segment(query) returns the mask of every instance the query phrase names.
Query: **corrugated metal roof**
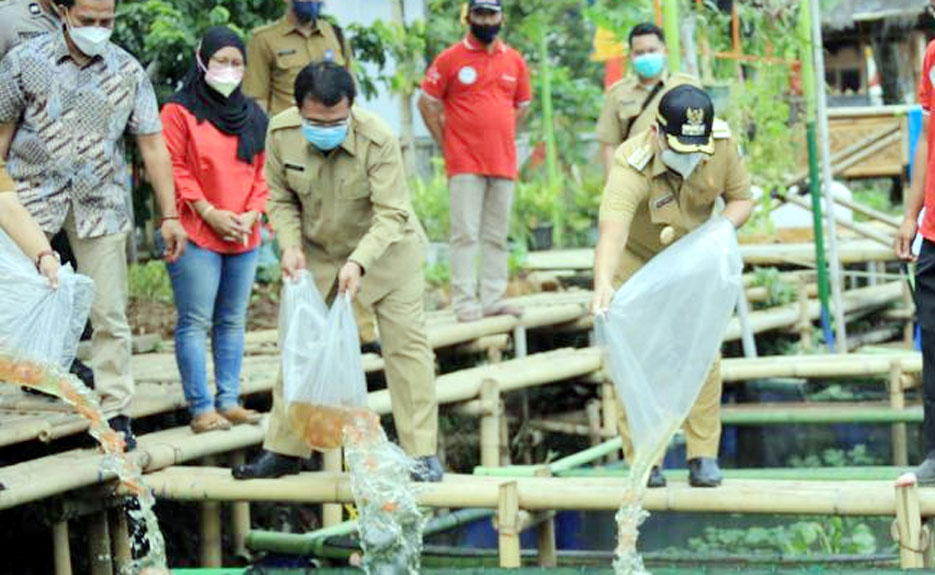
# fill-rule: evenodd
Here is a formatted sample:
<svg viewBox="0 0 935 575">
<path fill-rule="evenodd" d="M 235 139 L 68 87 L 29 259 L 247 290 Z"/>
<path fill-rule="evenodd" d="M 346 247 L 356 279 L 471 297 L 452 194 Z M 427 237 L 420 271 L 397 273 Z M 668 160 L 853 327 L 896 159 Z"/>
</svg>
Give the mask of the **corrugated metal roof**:
<svg viewBox="0 0 935 575">
<path fill-rule="evenodd" d="M 927 0 L 839 0 L 832 10 L 825 11 L 822 17 L 824 25 L 837 29 L 846 28 L 860 22 L 897 18 L 902 19 L 912 19 L 924 12 Z"/>
</svg>

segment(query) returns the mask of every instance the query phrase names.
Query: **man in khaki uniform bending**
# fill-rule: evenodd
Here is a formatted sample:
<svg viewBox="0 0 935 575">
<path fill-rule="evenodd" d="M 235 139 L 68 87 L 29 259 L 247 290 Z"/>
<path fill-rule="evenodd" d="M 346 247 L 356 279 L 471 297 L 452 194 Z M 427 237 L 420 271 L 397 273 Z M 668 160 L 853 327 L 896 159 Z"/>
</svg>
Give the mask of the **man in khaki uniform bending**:
<svg viewBox="0 0 935 575">
<path fill-rule="evenodd" d="M 601 204 L 599 241 L 596 249 L 594 270 L 595 292 L 592 311 L 598 313 L 608 309 L 616 289 L 653 257 L 675 241 L 711 218 L 719 198 L 725 202 L 722 214 L 738 229 L 748 219 L 754 207 L 750 192 L 750 180 L 736 143 L 726 123 L 715 121 L 712 102 L 704 90 L 683 84 L 666 92 L 660 103 L 657 121 L 652 127 L 628 141 L 617 150 Z M 721 431 L 720 406 L 722 384 L 719 360 L 715 362 L 684 425 L 691 485 L 699 487 L 718 486 L 722 478 L 717 459 Z M 618 422 L 627 459 L 632 461 L 633 449 L 625 412 L 621 408 Z M 657 465 L 649 480 L 649 487 L 664 487 L 665 479 Z M 690 294 L 691 286 L 684 286 Z"/>
<path fill-rule="evenodd" d="M 346 69 L 330 62 L 310 65 L 297 76 L 295 91 L 297 105 L 271 120 L 267 145 L 266 175 L 271 193 L 267 209 L 283 251 L 281 263 L 285 277 L 294 277 L 302 269 L 310 269 L 319 290 L 330 301 L 339 293 L 348 293 L 374 309 L 384 340 L 385 369 L 396 426 L 402 448 L 424 464 L 416 479 L 423 481 L 440 481 L 443 472 L 436 456 L 438 411 L 435 395 L 433 355 L 426 336 L 423 303 L 423 262 L 426 237 L 412 209 L 398 141 L 387 125 L 371 113 L 352 107 L 356 93 L 352 77 Z M 282 395 L 281 374 L 274 390 L 274 404 L 263 453 L 255 462 L 233 469 L 236 479 L 275 477 L 300 471 L 301 461 L 312 453 L 299 434 L 292 429 Z"/>
<path fill-rule="evenodd" d="M 692 76 L 684 74 L 669 75 L 667 71 L 668 57 L 663 31 L 652 23 L 643 23 L 634 27 L 628 36 L 630 65 L 634 73 L 612 85 L 605 95 L 604 104 L 595 131 L 597 138 L 601 145 L 601 157 L 604 165 L 606 178 L 614 164 L 614 153 L 623 142 L 647 129 L 654 123 L 659 103 L 664 89 L 687 83 L 698 85 L 698 80 Z"/>
<path fill-rule="evenodd" d="M 290 10 L 276 22 L 253 29 L 247 48 L 248 65 L 243 84 L 244 93 L 256 100 L 258 104 L 272 116 L 289 108 L 294 105 L 293 89 L 296 78 L 300 71 L 311 63 L 332 62 L 347 67 L 350 63 L 350 49 L 340 28 L 321 17 L 322 1 L 286 0 Z"/>
</svg>

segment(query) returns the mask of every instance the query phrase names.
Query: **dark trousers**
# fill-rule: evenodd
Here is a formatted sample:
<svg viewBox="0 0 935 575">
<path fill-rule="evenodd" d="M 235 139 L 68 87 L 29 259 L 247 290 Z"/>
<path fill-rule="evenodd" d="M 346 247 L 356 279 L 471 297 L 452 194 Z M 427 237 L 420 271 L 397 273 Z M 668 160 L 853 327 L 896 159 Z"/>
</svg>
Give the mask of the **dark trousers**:
<svg viewBox="0 0 935 575">
<path fill-rule="evenodd" d="M 924 446 L 927 454 L 935 452 L 935 243 L 924 239 L 917 266 L 916 283 L 916 293 L 917 319 L 921 329 L 921 341 L 923 361 L 923 401 L 924 409 L 923 436 Z"/>
</svg>

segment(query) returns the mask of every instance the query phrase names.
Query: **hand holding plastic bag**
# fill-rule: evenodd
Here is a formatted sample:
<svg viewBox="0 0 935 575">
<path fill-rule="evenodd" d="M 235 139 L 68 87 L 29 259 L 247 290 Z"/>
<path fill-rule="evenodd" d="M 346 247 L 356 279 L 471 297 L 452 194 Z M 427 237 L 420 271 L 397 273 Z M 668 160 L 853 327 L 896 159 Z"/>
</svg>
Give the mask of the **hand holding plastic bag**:
<svg viewBox="0 0 935 575">
<path fill-rule="evenodd" d="M 59 273 L 59 287 L 52 290 L 47 279 L 38 273 L 34 264 L 4 232 L 0 231 L 0 354 L 10 360 L 23 360 L 60 367 L 67 372 L 75 358 L 78 344 L 86 323 L 94 297 L 94 284 L 89 278 L 75 273 L 69 265 L 63 266 Z"/>
<path fill-rule="evenodd" d="M 297 281 L 284 283 L 279 321 L 283 374 L 284 395 L 293 425 L 301 432 L 307 444 L 315 449 L 328 450 L 342 446 L 344 427 L 350 417 L 366 406 L 367 400 L 366 382 L 363 369 L 357 328 L 348 295 L 338 296 L 328 310 L 309 273 L 302 272 Z"/>
<path fill-rule="evenodd" d="M 636 485 L 644 485 L 650 469 L 688 414 L 697 397 L 719 349 L 742 286 L 742 262 L 734 228 L 726 219 L 718 218 L 708 222 L 652 259 L 619 289 L 605 318 L 598 316 L 597 329 L 606 348 L 610 371 L 617 392 L 625 406 L 635 453 L 634 461 L 630 462 Z"/>
</svg>

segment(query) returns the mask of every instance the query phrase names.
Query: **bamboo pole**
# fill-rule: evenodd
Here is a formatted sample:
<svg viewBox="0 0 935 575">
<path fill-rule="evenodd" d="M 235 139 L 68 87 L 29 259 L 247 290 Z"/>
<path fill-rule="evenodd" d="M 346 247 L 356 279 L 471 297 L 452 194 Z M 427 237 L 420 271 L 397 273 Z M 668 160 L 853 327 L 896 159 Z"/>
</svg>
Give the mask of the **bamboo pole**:
<svg viewBox="0 0 935 575">
<path fill-rule="evenodd" d="M 492 379 L 482 381 L 480 395 L 484 411 L 480 421 L 480 459 L 483 466 L 496 466 L 500 464 L 500 430 L 502 417 L 500 393 L 497 382 Z"/>
<path fill-rule="evenodd" d="M 663 10 L 664 22 L 664 32 L 669 58 L 669 72 L 673 74 L 682 72 L 682 56 L 681 41 L 679 27 L 679 0 L 664 0 Z"/>
<path fill-rule="evenodd" d="M 915 406 L 900 410 L 894 410 L 888 404 L 884 407 L 875 401 L 873 406 L 868 406 L 869 402 L 847 403 L 836 403 L 832 405 L 825 405 L 809 403 L 770 403 L 734 405 L 722 409 L 721 420 L 724 425 L 747 426 L 806 424 L 855 423 L 880 424 L 907 423 L 922 423 L 923 413 L 921 406 Z"/>
<path fill-rule="evenodd" d="M 88 517 L 87 525 L 88 539 L 88 556 L 90 563 L 90 575 L 113 575 L 113 563 L 111 553 L 111 544 L 108 527 L 107 511 L 103 510 L 94 513 Z"/>
<path fill-rule="evenodd" d="M 804 274 L 800 274 L 798 278 L 798 297 L 800 317 L 795 329 L 799 332 L 800 340 L 800 346 L 802 350 L 809 350 L 813 348 L 812 331 L 813 327 L 809 309 L 809 296 L 808 285 Z"/>
<path fill-rule="evenodd" d="M 70 550 L 69 532 L 69 528 L 67 519 L 59 519 L 52 524 L 54 575 L 73 575 Z"/>
<path fill-rule="evenodd" d="M 889 384 L 890 404 L 893 410 L 903 410 L 905 406 L 905 395 L 902 384 L 904 374 L 902 364 L 897 358 L 891 361 L 889 377 Z M 905 423 L 894 423 L 891 430 L 891 438 L 894 464 L 900 466 L 908 466 L 908 450 L 907 427 Z"/>
<path fill-rule="evenodd" d="M 323 471 L 331 473 L 340 473 L 343 469 L 343 454 L 341 449 L 327 451 L 322 453 Z M 322 526 L 327 528 L 340 524 L 343 519 L 343 512 L 341 504 L 324 504 L 322 507 Z"/>
<path fill-rule="evenodd" d="M 891 363 L 899 359 L 905 374 L 921 374 L 922 360 L 920 353 L 901 354 L 872 355 L 866 354 L 852 354 L 845 358 L 834 355 L 788 356 L 761 357 L 754 360 L 739 358 L 723 359 L 721 365 L 722 378 L 726 382 L 744 381 L 754 379 L 797 378 L 852 378 L 875 377 L 883 379 L 889 376 Z"/>
<path fill-rule="evenodd" d="M 894 228 L 898 229 L 901 224 L 899 218 L 894 217 L 854 201 L 839 197 L 835 197 L 835 201 L 839 204 L 855 212 Z"/>
<path fill-rule="evenodd" d="M 923 530 L 925 539 L 924 542 L 924 555 L 923 559 L 924 567 L 930 570 L 935 569 L 935 518 L 929 517 L 924 519 L 924 523 Z"/>
<path fill-rule="evenodd" d="M 538 525 L 537 537 L 538 557 L 538 563 L 540 567 L 547 568 L 555 568 L 558 564 L 558 554 L 556 542 L 556 535 L 554 514 L 550 516 Z M 541 467 L 536 471 L 536 476 L 541 477 L 551 477 L 551 471 L 546 467 Z"/>
<path fill-rule="evenodd" d="M 239 558 L 250 559 L 250 554 L 246 546 L 246 539 L 251 527 L 250 503 L 246 501 L 236 502 L 231 504 L 231 524 L 233 543 L 233 554 Z M 232 467 L 246 463 L 246 452 L 242 450 L 238 450 L 231 454 L 230 462 Z"/>
<path fill-rule="evenodd" d="M 836 223 L 842 227 L 853 231 L 866 238 L 887 246 L 892 246 L 892 237 L 886 235 L 874 229 L 856 222 L 849 222 L 842 216 L 835 216 Z M 808 211 L 812 211 L 812 206 L 807 202 L 793 195 L 786 195 L 783 199 L 787 202 L 802 208 Z"/>
<path fill-rule="evenodd" d="M 896 516 L 894 538 L 898 544 L 899 549 L 900 565 L 902 569 L 924 568 L 924 544 L 920 504 L 919 489 L 914 477 L 909 481 L 898 480 L 895 487 L 896 503 Z"/>
<path fill-rule="evenodd" d="M 589 435 L 592 447 L 599 445 L 603 442 L 601 411 L 601 404 L 600 400 L 595 399 L 588 402 L 585 409 L 587 418 Z"/>
<path fill-rule="evenodd" d="M 831 156 L 827 109 L 827 99 L 825 85 L 825 68 L 819 0 L 810 0 L 810 6 L 812 41 L 812 48 L 814 60 L 814 73 L 816 85 L 816 103 L 818 136 L 822 159 L 822 187 L 827 215 L 828 243 L 828 262 L 830 269 L 830 280 L 836 336 L 836 352 L 844 354 L 848 353 L 845 314 L 842 292 L 841 265 L 838 253 L 837 220 L 834 209 L 833 180 L 830 161 Z"/>
<path fill-rule="evenodd" d="M 200 563 L 203 568 L 217 568 L 222 567 L 223 556 L 221 526 L 221 506 L 219 502 L 209 500 L 201 503 L 199 518 L 200 548 Z M 216 464 L 217 459 L 214 455 L 202 459 L 202 464 L 209 467 Z"/>
<path fill-rule="evenodd" d="M 518 568 L 522 566 L 520 541 L 519 516 L 519 494 L 516 482 L 509 482 L 499 486 L 498 503 L 498 518 L 497 516 L 500 564 L 501 568 Z"/>
<path fill-rule="evenodd" d="M 643 505 L 649 511 L 720 512 L 737 513 L 894 516 L 896 503 L 891 481 L 849 481 L 845 482 L 758 480 L 727 480 L 720 488 L 698 489 L 681 482 L 672 482 L 667 489 L 648 490 Z M 348 478 L 345 474 L 308 473 L 271 480 L 261 479 L 244 482 L 231 479 L 229 470 L 198 467 L 174 467 L 148 475 L 147 481 L 160 498 L 179 500 L 242 500 L 305 503 L 337 502 L 348 503 L 354 501 Z M 518 506 L 528 511 L 553 510 L 618 510 L 625 496 L 619 478 L 561 478 L 523 477 L 510 479 L 518 488 Z M 461 507 L 498 508 L 503 478 L 447 474 L 443 482 L 424 485 L 418 495 L 419 505 L 444 508 Z M 921 516 L 935 516 L 935 489 L 923 489 L 919 492 Z"/>
<path fill-rule="evenodd" d="M 129 572 L 131 568 L 133 559 L 132 555 L 127 515 L 125 503 L 115 508 L 109 510 L 111 545 L 113 551 L 114 565 L 116 573 L 120 574 Z"/>
</svg>

